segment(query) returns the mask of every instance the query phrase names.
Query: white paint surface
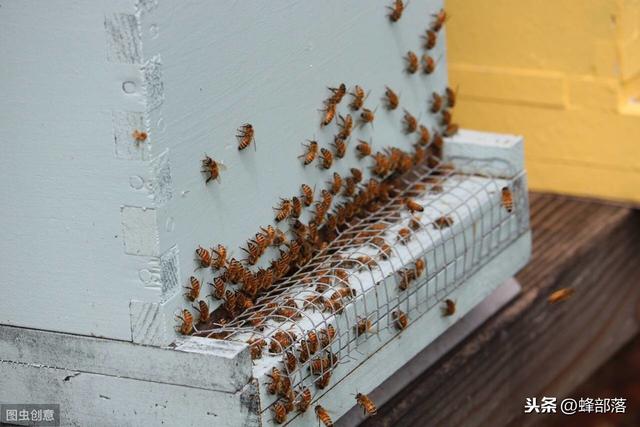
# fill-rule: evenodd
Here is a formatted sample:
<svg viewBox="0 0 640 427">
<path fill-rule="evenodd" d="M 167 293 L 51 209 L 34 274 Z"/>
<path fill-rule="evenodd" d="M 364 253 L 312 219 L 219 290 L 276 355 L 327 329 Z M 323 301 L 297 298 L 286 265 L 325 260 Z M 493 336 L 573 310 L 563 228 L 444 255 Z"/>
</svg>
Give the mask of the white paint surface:
<svg viewBox="0 0 640 427">
<path fill-rule="evenodd" d="M 137 272 L 146 267 L 151 257 L 125 255 L 120 211 L 123 206 L 150 207 L 144 190 L 133 190 L 128 182 L 131 175 L 145 175 L 146 164 L 132 155 L 117 156 L 115 137 L 129 139 L 135 122 L 114 124 L 122 111 L 139 118 L 145 109 L 145 97 L 137 90 L 127 95 L 121 88 L 125 81 L 141 82 L 142 76 L 136 64 L 109 61 L 104 17 L 119 13 L 133 14 L 135 10 L 131 1 L 1 1 L 0 6 L 0 138 L 3 148 L 0 158 L 0 270 L 0 324 L 5 324 L 130 340 L 129 300 L 155 301 L 159 293 L 142 285 Z"/>
<path fill-rule="evenodd" d="M 227 393 L 191 387 L 79 372 L 42 366 L 27 365 L 0 360 L 0 375 L 7 384 L 21 384 L 20 387 L 0 388 L 0 402 L 20 403 L 31 402 L 54 402 L 60 404 L 62 426 L 106 426 L 197 426 L 236 427 L 240 425 L 256 425 L 256 418 L 242 402 L 240 393 Z"/>
<path fill-rule="evenodd" d="M 327 86 L 360 84 L 370 93 L 364 105 L 377 110 L 374 127 L 366 126 L 354 133 L 346 158 L 335 162 L 335 170 L 344 175 L 352 166 L 367 167 L 354 156 L 355 138 L 372 139 L 375 149 L 392 144 L 408 150 L 417 137 L 402 133 L 402 106 L 432 127 L 436 119 L 426 112 L 431 91 L 443 92 L 446 82 L 445 32 L 440 31 L 438 44 L 431 54 L 439 61 L 434 75 L 403 73 L 406 50 L 421 52 L 421 36 L 432 14 L 442 6 L 441 0 L 413 0 L 399 23 L 391 25 L 386 17 L 388 0 L 366 2 L 323 1 L 165 2 L 123 0 L 90 2 L 53 0 L 49 2 L 0 0 L 0 86 L 0 139 L 6 146 L 0 161 L 0 175 L 7 184 L 0 189 L 2 291 L 11 290 L 11 298 L 0 299 L 0 324 L 5 324 L 132 340 L 130 301 L 161 305 L 166 320 L 186 304 L 180 295 L 161 292 L 167 285 L 149 286 L 149 278 L 162 277 L 162 258 L 170 249 L 178 256 L 174 271 L 181 286 L 194 271 L 193 250 L 199 245 L 225 244 L 239 257 L 239 247 L 261 227 L 273 222 L 272 208 L 280 198 L 298 194 L 300 183 L 316 184 L 318 193 L 331 174 L 312 165 L 304 169 L 298 160 L 304 140 L 315 137 L 326 148 L 337 130 L 335 124 L 319 129 L 321 103 L 328 95 Z M 150 221 L 136 221 L 124 244 L 122 228 L 133 224 L 119 215 L 123 206 L 156 209 L 157 249 L 150 238 Z M 226 165 L 219 182 L 205 183 L 199 166 L 205 152 Z M 236 128 L 247 121 L 256 128 L 256 150 L 237 151 Z M 386 84 L 400 94 L 401 108 L 387 113 L 380 100 Z M 141 124 L 150 135 L 147 141 L 137 144 L 126 138 Z M 348 95 L 338 110 L 345 115 Z"/>
</svg>

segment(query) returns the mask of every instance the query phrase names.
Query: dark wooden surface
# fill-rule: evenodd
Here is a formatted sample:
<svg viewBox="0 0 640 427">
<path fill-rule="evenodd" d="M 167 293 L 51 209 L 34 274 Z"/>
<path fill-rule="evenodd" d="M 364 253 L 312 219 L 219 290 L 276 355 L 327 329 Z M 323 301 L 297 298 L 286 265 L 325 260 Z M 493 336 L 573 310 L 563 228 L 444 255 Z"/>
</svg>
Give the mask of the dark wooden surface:
<svg viewBox="0 0 640 427">
<path fill-rule="evenodd" d="M 526 397 L 554 396 L 560 398 L 568 395 L 615 352 L 637 333 L 640 314 L 640 213 L 631 209 L 553 195 L 531 194 L 531 221 L 533 233 L 533 256 L 530 264 L 516 276 L 523 287 L 522 293 L 446 356 L 420 376 L 379 410 L 378 415 L 367 420 L 363 426 L 508 426 L 544 425 L 551 420 L 540 415 L 523 415 L 523 407 Z M 547 296 L 562 287 L 572 287 L 576 291 L 572 299 L 553 305 L 548 304 Z"/>
</svg>

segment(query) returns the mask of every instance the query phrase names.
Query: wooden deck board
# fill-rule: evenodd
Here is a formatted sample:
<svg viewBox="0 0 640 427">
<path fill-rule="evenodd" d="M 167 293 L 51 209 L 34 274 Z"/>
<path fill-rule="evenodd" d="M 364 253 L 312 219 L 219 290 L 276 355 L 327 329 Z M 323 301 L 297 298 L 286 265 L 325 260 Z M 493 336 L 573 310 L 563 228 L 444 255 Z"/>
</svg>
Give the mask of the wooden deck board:
<svg viewBox="0 0 640 427">
<path fill-rule="evenodd" d="M 532 193 L 531 198 L 531 221 L 533 233 L 533 260 L 517 277 L 524 291 L 511 303 L 381 408 L 378 416 L 367 419 L 363 426 L 408 426 L 412 425 L 445 426 L 473 426 L 532 425 L 545 420 L 543 416 L 522 414 L 525 397 L 544 396 L 565 397 L 619 348 L 637 333 L 640 301 L 640 213 L 628 208 L 612 206 L 560 196 Z M 574 297 L 562 303 L 549 305 L 546 300 L 550 293 L 561 287 L 573 287 L 576 291 Z"/>
</svg>

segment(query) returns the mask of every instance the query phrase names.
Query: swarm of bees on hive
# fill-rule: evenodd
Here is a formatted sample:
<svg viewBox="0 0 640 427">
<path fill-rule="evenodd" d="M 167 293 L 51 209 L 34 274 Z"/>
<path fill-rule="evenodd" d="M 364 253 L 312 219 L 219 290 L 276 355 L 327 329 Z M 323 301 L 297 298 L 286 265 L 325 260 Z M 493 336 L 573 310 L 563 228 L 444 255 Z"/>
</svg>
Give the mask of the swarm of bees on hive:
<svg viewBox="0 0 640 427">
<path fill-rule="evenodd" d="M 366 107 L 369 92 L 359 84 L 349 88 L 344 82 L 327 88 L 327 96 L 322 105 L 320 128 L 335 122 L 339 130 L 329 145 L 322 148 L 317 140 L 308 140 L 302 144 L 299 160 L 305 168 L 315 164 L 328 175 L 325 182 L 317 183 L 300 183 L 299 192 L 279 199 L 274 207 L 273 224 L 263 226 L 241 247 L 244 257 L 233 257 L 224 245 L 216 243 L 212 248 L 198 247 L 195 251 L 197 267 L 211 269 L 218 274 L 206 287 L 211 291 L 207 296 L 222 303 L 212 312 L 206 300 L 200 298 L 204 284 L 192 275 L 183 295 L 195 311 L 195 315 L 185 307 L 179 316 L 179 333 L 186 335 L 215 329 L 219 332 L 203 335 L 224 340 L 231 334 L 224 327 L 232 325 L 262 331 L 268 321 L 283 322 L 302 318 L 305 310 L 318 310 L 336 315 L 342 314 L 347 303 L 359 294 L 349 283 L 349 269 L 369 269 L 392 256 L 392 245 L 396 242 L 405 246 L 423 225 L 418 218 L 425 208 L 412 197 L 404 197 L 399 208 L 410 214 L 411 219 L 406 226 L 399 229 L 393 243 L 382 237 L 388 226 L 374 224 L 358 234 L 356 239 L 375 248 L 376 256 L 360 255 L 350 258 L 338 257 L 338 262 L 330 263 L 313 277 L 301 273 L 314 257 L 327 248 L 332 241 L 353 222 L 374 214 L 406 189 L 401 178 L 417 165 L 425 165 L 434 170 L 450 171 L 451 166 L 441 164 L 443 137 L 455 135 L 459 126 L 452 122 L 452 109 L 456 104 L 456 92 L 449 87 L 442 93 L 433 92 L 427 101 L 430 112 L 438 117 L 436 130 L 425 126 L 408 110 L 402 109 L 402 128 L 405 134 L 416 136 L 412 152 L 407 152 L 395 147 L 374 150 L 371 142 L 353 137 L 359 127 L 373 125 L 378 109 Z M 289 374 L 302 364 L 307 364 L 315 386 L 319 391 L 329 386 L 332 370 L 339 362 L 337 355 L 331 351 L 331 344 L 336 338 L 336 329 L 329 322 L 323 327 L 301 334 L 291 329 L 277 329 L 268 339 L 258 334 L 247 339 L 252 359 L 260 359 L 264 352 L 282 357 L 282 367 L 272 367 L 267 392 L 280 397 L 271 407 L 275 423 L 284 423 L 291 411 L 306 412 L 311 406 L 314 394 L 309 386 L 300 385 L 295 391 Z M 404 71 L 409 74 L 434 72 L 438 62 L 430 53 L 447 18 L 446 12 L 442 10 L 431 16 L 431 23 L 422 37 L 425 52 L 420 58 L 415 52 L 407 51 Z M 400 291 L 404 290 L 425 273 L 427 266 L 421 257 L 414 264 L 397 272 Z M 303 301 L 288 297 L 276 286 L 295 274 L 300 286 L 316 287 Z M 346 155 L 351 139 L 358 140 L 352 147 L 362 164 L 361 168 L 351 168 L 348 177 L 330 169 Z M 257 131 L 252 124 L 246 123 L 238 127 L 236 134 L 239 153 L 252 145 L 256 149 Z M 206 154 L 201 164 L 206 185 L 219 180 L 225 166 Z M 400 96 L 389 86 L 384 86 L 384 108 L 389 111 L 400 108 Z M 408 3 L 396 0 L 389 7 L 388 19 L 394 26 L 400 21 Z M 408 190 L 416 194 L 443 191 L 436 179 L 427 183 L 416 184 Z M 398 309 L 391 313 L 395 327 L 400 332 L 408 326 L 410 320 L 407 313 Z M 371 399 L 363 393 L 357 393 L 356 400 L 366 414 L 373 415 L 378 411 Z M 371 319 L 359 318 L 352 330 L 356 337 L 372 333 Z M 453 226 L 454 218 L 445 214 L 431 223 L 433 229 L 441 230 Z M 329 412 L 318 404 L 314 409 L 317 419 L 328 427 L 333 425 Z M 268 248 L 275 248 L 279 255 L 266 267 L 256 267 Z M 513 208 L 511 190 L 505 186 L 501 194 L 504 207 L 510 213 Z M 455 313 L 455 302 L 446 299 L 443 315 L 450 316 Z M 368 167 L 373 177 L 365 181 L 362 168 Z M 311 219 L 306 223 L 301 220 L 304 210 L 311 212 Z"/>
</svg>

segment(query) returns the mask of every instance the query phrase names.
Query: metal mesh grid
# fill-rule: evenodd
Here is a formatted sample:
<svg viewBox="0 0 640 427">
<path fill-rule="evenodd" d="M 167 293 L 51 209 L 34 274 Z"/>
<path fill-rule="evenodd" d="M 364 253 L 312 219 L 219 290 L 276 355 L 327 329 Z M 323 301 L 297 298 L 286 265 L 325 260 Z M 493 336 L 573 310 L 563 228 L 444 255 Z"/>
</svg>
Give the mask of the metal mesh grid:
<svg viewBox="0 0 640 427">
<path fill-rule="evenodd" d="M 278 283 L 257 299 L 255 305 L 227 324 L 208 330 L 200 330 L 197 334 L 252 343 L 253 350 L 262 353 L 259 366 L 272 378 L 266 386 L 269 391 L 296 402 L 302 398 L 293 392 L 314 387 L 314 401 L 329 384 L 341 361 L 362 357 L 370 350 L 382 346 L 382 331 L 395 335 L 418 317 L 442 302 L 475 271 L 521 235 L 528 230 L 526 198 L 520 176 L 513 176 L 508 164 L 496 159 L 465 160 L 463 170 L 492 171 L 491 175 L 462 173 L 452 168 L 431 168 L 422 164 L 402 178 L 405 189 L 372 214 L 353 222 L 303 267 Z M 509 188 L 515 201 L 512 213 L 506 210 L 501 196 L 503 187 Z M 411 198 L 425 208 L 420 214 L 412 214 L 405 207 L 406 198 Z"/>
</svg>

